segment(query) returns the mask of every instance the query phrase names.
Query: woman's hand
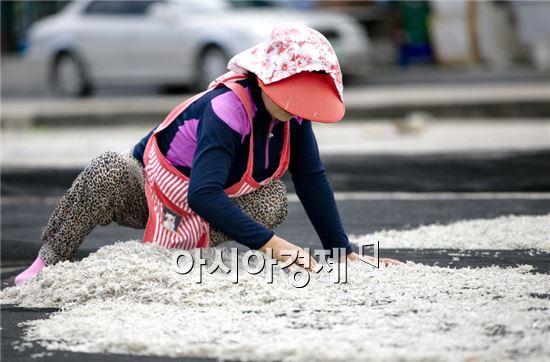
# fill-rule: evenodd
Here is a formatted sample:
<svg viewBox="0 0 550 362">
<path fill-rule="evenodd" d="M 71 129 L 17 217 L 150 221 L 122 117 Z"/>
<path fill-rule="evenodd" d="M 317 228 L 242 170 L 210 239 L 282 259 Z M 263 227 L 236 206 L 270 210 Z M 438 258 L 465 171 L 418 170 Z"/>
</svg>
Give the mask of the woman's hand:
<svg viewBox="0 0 550 362">
<path fill-rule="evenodd" d="M 365 256 L 361 256 L 354 252 L 352 252 L 347 255 L 348 259 L 352 261 L 362 260 L 370 264 L 371 265 L 377 265 L 377 261 L 374 257 L 363 255 Z M 385 266 L 391 265 L 395 265 L 404 264 L 400 261 L 395 259 L 385 258 L 380 258 L 379 260 L 381 265 L 382 264 Z"/>
<path fill-rule="evenodd" d="M 284 239 L 274 235 L 269 241 L 260 248 L 260 251 L 267 253 L 267 249 L 272 249 L 272 256 L 276 261 L 287 263 L 291 260 L 295 260 L 294 264 L 299 266 L 307 270 L 313 270 L 317 264 L 314 258 L 312 257 L 300 247 L 291 243 Z M 310 264 L 306 266 L 308 259 Z"/>
</svg>

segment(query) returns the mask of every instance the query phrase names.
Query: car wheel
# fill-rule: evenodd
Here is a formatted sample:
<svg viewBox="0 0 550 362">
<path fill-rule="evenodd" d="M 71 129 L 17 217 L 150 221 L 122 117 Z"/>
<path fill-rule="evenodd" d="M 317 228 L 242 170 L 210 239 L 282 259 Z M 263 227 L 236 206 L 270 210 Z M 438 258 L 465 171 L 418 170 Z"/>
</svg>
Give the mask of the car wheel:
<svg viewBox="0 0 550 362">
<path fill-rule="evenodd" d="M 227 68 L 228 57 L 223 50 L 216 46 L 208 46 L 201 54 L 198 61 L 198 74 L 195 86 L 199 90 L 203 90 L 215 79 L 228 71 Z"/>
<path fill-rule="evenodd" d="M 92 88 L 90 82 L 89 82 L 82 62 L 75 56 L 69 53 L 62 53 L 56 57 L 52 68 L 52 72 L 50 80 L 51 87 L 55 94 L 62 96 L 74 97 L 90 95 L 92 92 Z"/>
</svg>

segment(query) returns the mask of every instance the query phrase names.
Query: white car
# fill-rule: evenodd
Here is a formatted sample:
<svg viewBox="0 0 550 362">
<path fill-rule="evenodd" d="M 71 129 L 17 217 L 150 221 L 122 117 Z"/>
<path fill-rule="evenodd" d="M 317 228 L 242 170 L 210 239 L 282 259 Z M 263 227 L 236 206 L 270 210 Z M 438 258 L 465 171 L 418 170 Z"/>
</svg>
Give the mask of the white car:
<svg viewBox="0 0 550 362">
<path fill-rule="evenodd" d="M 189 85 L 201 89 L 213 79 L 225 72 L 227 63 L 231 56 L 258 43 L 267 39 L 274 25 L 281 22 L 298 22 L 316 29 L 325 35 L 331 42 L 339 58 L 344 74 L 364 75 L 368 68 L 368 38 L 362 27 L 349 16 L 328 12 L 306 12 L 276 6 L 264 7 L 246 7 L 249 2 L 216 0 L 196 1 L 76 1 L 68 5 L 59 13 L 37 22 L 29 29 L 26 59 L 45 74 L 52 88 L 60 95 L 79 96 L 90 94 L 95 87 L 114 85 Z"/>
</svg>

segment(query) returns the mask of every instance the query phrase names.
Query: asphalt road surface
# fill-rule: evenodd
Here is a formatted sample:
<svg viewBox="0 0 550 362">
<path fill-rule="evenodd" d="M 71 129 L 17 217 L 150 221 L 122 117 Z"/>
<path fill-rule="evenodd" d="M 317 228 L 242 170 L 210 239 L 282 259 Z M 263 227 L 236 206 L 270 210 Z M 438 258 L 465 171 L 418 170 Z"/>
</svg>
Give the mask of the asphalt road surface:
<svg viewBox="0 0 550 362">
<path fill-rule="evenodd" d="M 410 200 L 395 198 L 390 195 L 380 194 L 374 197 L 367 196 L 362 200 L 341 200 L 337 201 L 346 232 L 350 234 L 366 234 L 385 229 L 394 229 L 401 230 L 414 228 L 424 224 L 440 223 L 445 224 L 461 220 L 479 218 L 492 218 L 503 215 L 515 214 L 524 215 L 542 215 L 550 212 L 550 199 L 522 198 L 515 197 L 494 199 L 490 197 L 452 198 L 439 199 L 429 194 L 420 195 L 421 199 Z M 41 230 L 46 223 L 58 198 L 9 198 L 2 203 L 2 263 L 4 267 L 24 265 L 35 259 L 40 245 Z M 277 234 L 304 247 L 317 248 L 321 245 L 316 234 L 299 202 L 289 202 L 289 213 L 285 222 L 275 230 Z M 112 224 L 105 227 L 98 226 L 83 243 L 78 256 L 83 257 L 102 246 L 120 240 L 141 239 L 144 230 L 127 228 Z M 230 242 L 223 245 L 235 247 L 239 244 Z M 384 240 L 380 240 L 382 249 Z"/>
<path fill-rule="evenodd" d="M 445 223 L 474 218 L 492 218 L 507 214 L 536 215 L 550 213 L 550 201 L 546 198 L 522 197 L 522 192 L 550 192 L 550 151 L 483 156 L 472 154 L 449 155 L 383 156 L 326 157 L 324 161 L 333 189 L 338 194 L 337 201 L 347 234 L 365 234 L 384 229 L 402 229 L 413 228 L 423 224 Z M 2 176 L 1 225 L 3 272 L 7 266 L 18 266 L 33 261 L 41 244 L 40 238 L 41 232 L 61 195 L 70 185 L 80 170 L 74 169 L 56 170 L 3 170 Z M 320 246 L 317 236 L 299 202 L 290 201 L 288 218 L 275 232 L 292 241 L 307 247 Z M 105 227 L 97 227 L 82 245 L 80 257 L 104 245 L 119 240 L 140 239 L 143 231 L 112 225 Z M 395 191 L 412 192 L 417 196 L 413 199 L 394 196 Z M 345 196 L 351 191 L 367 192 L 358 198 L 351 199 Z M 292 183 L 287 173 L 283 179 L 287 185 L 289 192 L 293 192 Z M 459 192 L 442 198 L 433 192 Z M 461 196 L 461 192 L 473 193 L 467 197 Z M 497 191 L 499 196 L 490 196 Z"/>
</svg>

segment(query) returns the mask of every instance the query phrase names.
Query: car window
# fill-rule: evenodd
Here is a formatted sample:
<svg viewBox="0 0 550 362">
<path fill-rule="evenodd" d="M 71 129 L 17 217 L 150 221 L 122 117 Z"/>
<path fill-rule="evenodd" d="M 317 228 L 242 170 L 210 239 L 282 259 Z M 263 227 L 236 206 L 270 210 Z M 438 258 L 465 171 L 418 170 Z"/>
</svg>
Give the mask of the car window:
<svg viewBox="0 0 550 362">
<path fill-rule="evenodd" d="M 188 13 L 216 11 L 222 11 L 234 8 L 265 8 L 267 7 L 272 8 L 281 7 L 281 5 L 269 0 L 209 0 L 205 1 L 197 0 L 187 0 L 183 1 L 179 1 L 175 2 L 178 10 L 182 12 Z"/>
<path fill-rule="evenodd" d="M 268 0 L 228 0 L 232 7 L 239 8 L 267 8 L 280 7 L 280 5 L 272 1 Z"/>
<path fill-rule="evenodd" d="M 136 16 L 145 15 L 148 7 L 156 1 L 130 1 L 108 0 L 98 0 L 96 1 L 92 1 L 85 10 L 85 15 L 117 15 Z"/>
<path fill-rule="evenodd" d="M 183 13 L 207 12 L 212 11 L 221 11 L 226 10 L 230 8 L 230 4 L 223 0 L 210 0 L 208 1 L 179 1 L 175 2 L 176 8 L 179 11 Z"/>
</svg>

